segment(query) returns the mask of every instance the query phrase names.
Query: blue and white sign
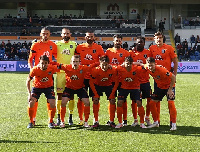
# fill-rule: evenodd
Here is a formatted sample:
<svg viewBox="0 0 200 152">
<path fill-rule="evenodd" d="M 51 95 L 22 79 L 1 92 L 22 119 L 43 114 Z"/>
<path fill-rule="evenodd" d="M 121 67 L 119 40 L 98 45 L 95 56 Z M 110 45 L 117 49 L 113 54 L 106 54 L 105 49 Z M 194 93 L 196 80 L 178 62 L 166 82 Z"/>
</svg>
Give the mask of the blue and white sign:
<svg viewBox="0 0 200 152">
<path fill-rule="evenodd" d="M 1 61 L 0 64 L 0 71 L 16 71 L 16 62 L 18 61 Z"/>
<path fill-rule="evenodd" d="M 178 64 L 178 68 L 177 72 L 183 73 L 181 72 L 185 73 L 186 72 L 191 73 L 200 72 L 200 62 L 179 62 Z"/>
<path fill-rule="evenodd" d="M 28 62 L 26 61 L 17 61 L 16 67 L 16 71 L 24 71 L 25 72 L 26 71 L 30 71 L 30 69 L 28 65 Z"/>
</svg>

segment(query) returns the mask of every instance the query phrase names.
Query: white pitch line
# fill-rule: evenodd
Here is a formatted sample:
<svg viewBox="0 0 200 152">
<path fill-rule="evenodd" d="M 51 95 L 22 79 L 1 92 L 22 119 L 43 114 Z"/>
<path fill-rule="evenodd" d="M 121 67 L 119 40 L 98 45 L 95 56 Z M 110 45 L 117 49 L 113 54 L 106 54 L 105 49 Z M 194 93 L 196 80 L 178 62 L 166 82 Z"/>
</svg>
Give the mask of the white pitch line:
<svg viewBox="0 0 200 152">
<path fill-rule="evenodd" d="M 0 94 L 27 94 L 27 92 L 7 92 L 3 93 L 1 92 Z"/>
</svg>

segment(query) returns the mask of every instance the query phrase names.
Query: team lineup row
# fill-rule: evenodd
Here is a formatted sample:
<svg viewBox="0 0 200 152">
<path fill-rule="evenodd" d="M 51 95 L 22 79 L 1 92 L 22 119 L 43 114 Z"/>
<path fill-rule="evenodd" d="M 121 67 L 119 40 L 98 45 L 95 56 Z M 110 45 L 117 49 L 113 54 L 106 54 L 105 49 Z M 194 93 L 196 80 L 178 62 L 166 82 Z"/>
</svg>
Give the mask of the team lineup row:
<svg viewBox="0 0 200 152">
<path fill-rule="evenodd" d="M 94 128 L 99 126 L 98 116 L 99 108 L 99 99 L 103 92 L 105 92 L 109 101 L 109 113 L 110 119 L 108 123 L 111 127 L 120 128 L 127 125 L 127 104 L 126 99 L 129 93 L 132 101 L 131 105 L 134 118 L 133 126 L 138 125 L 137 114 L 140 116 L 140 128 L 147 128 L 143 121 L 147 122 L 148 128 L 159 127 L 160 117 L 160 102 L 165 95 L 167 95 L 168 105 L 170 116 L 171 130 L 176 130 L 176 110 L 174 102 L 175 94 L 175 79 L 177 72 L 177 64 L 178 66 L 177 56 L 172 47 L 163 43 L 163 35 L 159 32 L 155 33 L 154 37 L 156 45 L 152 45 L 148 50 L 144 49 L 145 41 L 144 37 L 138 37 L 136 41 L 136 45 L 132 50 L 128 51 L 121 48 L 122 42 L 122 35 L 114 35 L 113 39 L 114 47 L 109 49 L 104 53 L 102 47 L 94 42 L 95 38 L 93 31 L 87 32 L 85 38 L 87 42 L 77 45 L 75 41 L 70 41 L 70 29 L 63 28 L 61 34 L 62 40 L 57 42 L 56 44 L 49 40 L 50 32 L 47 28 L 43 28 L 40 34 L 41 40 L 32 44 L 29 60 L 31 71 L 27 80 L 27 86 L 29 94 L 29 101 L 28 112 L 30 120 L 28 128 L 34 127 L 36 114 L 38 103 L 37 101 L 41 93 L 44 93 L 48 100 L 49 123 L 49 127 L 52 128 L 57 125 L 61 127 L 65 127 L 65 121 L 66 105 L 69 100 L 70 113 L 69 120 L 69 125 L 74 124 L 72 119 L 74 103 L 73 97 L 76 93 L 79 98 L 77 105 L 80 120 L 79 124 L 89 128 L 88 121 L 90 112 L 90 107 L 89 96 L 91 96 L 93 101 L 94 124 L 91 126 Z M 52 89 L 53 83 L 52 74 L 57 72 L 57 109 L 58 113 L 57 124 L 52 122 L 56 112 L 55 99 L 55 94 Z M 151 89 L 149 81 L 149 73 L 154 79 L 154 93 L 150 95 Z M 147 98 L 146 115 L 141 101 L 140 94 L 142 94 L 142 98 Z M 119 124 L 115 125 L 114 120 L 116 110 Z M 118 90 L 118 96 L 117 107 L 115 102 L 116 90 Z M 52 61 L 52 54 L 57 60 L 56 66 Z M 33 88 L 31 92 L 30 81 L 34 78 Z M 151 112 L 154 122 L 152 125 L 149 118 Z M 173 72 L 171 72 L 171 62 L 174 62 Z M 35 59 L 34 68 L 32 62 Z M 86 93 L 89 87 L 89 95 Z M 83 122 L 83 112 L 85 117 Z"/>
</svg>

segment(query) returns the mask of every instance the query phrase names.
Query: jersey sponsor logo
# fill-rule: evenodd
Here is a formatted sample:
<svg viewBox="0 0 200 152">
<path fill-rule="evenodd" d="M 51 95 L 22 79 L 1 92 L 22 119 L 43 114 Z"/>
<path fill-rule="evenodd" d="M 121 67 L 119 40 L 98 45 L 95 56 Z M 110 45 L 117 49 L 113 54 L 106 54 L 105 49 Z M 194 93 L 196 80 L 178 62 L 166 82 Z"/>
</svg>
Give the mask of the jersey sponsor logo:
<svg viewBox="0 0 200 152">
<path fill-rule="evenodd" d="M 93 49 L 93 53 L 96 53 L 96 49 Z"/>
<path fill-rule="evenodd" d="M 162 50 L 163 55 L 166 51 L 166 49 L 162 49 Z"/>
<path fill-rule="evenodd" d="M 132 82 L 133 80 L 134 79 L 128 77 L 124 79 L 126 82 Z"/>
<path fill-rule="evenodd" d="M 54 49 L 52 48 L 54 47 L 50 46 L 50 50 Z"/>
<path fill-rule="evenodd" d="M 48 77 L 45 77 L 40 80 L 42 82 L 47 82 L 49 80 Z"/>
<path fill-rule="evenodd" d="M 144 58 L 146 59 L 147 58 L 147 54 L 144 54 Z"/>
<path fill-rule="evenodd" d="M 121 57 L 123 57 L 123 54 L 121 53 L 118 55 Z"/>
<path fill-rule="evenodd" d="M 103 81 L 103 82 L 108 80 L 108 78 L 106 77 L 104 78 L 102 78 L 101 81 Z"/>
<path fill-rule="evenodd" d="M 91 54 L 87 54 L 84 59 L 87 60 L 93 60 L 93 59 Z"/>
<path fill-rule="evenodd" d="M 114 64 L 119 64 L 119 60 L 118 62 L 117 58 L 112 58 L 112 59 L 111 63 Z"/>
<path fill-rule="evenodd" d="M 73 75 L 69 78 L 72 80 L 79 80 L 79 79 L 77 75 Z"/>
<path fill-rule="evenodd" d="M 70 55 L 70 50 L 68 49 L 64 49 L 62 52 L 62 54 Z"/>
<path fill-rule="evenodd" d="M 156 55 L 155 60 L 163 60 L 162 56 L 160 55 Z"/>
<path fill-rule="evenodd" d="M 50 55 L 49 51 L 46 51 L 42 54 L 45 55 L 48 57 L 50 57 Z"/>
<path fill-rule="evenodd" d="M 143 60 L 139 60 L 141 59 L 137 60 L 138 63 L 143 63 Z"/>
<path fill-rule="evenodd" d="M 71 50 L 73 47 L 73 45 L 70 45 Z"/>
</svg>

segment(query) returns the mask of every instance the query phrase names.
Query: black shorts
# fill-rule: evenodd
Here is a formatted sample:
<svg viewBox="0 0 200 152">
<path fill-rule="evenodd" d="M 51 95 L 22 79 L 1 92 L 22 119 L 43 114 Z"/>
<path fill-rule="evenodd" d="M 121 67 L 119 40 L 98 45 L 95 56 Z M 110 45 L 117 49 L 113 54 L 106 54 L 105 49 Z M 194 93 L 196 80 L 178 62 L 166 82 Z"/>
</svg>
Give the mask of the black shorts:
<svg viewBox="0 0 200 152">
<path fill-rule="evenodd" d="M 95 90 L 96 88 L 97 93 L 99 96 L 103 96 L 103 93 L 104 91 L 107 97 L 108 100 L 112 91 L 113 87 L 112 85 L 108 86 L 101 86 L 95 85 Z M 94 96 L 94 94 L 92 91 L 92 96 Z"/>
<path fill-rule="evenodd" d="M 33 87 L 31 93 L 32 97 L 36 98 L 38 100 L 41 94 L 44 93 L 46 98 L 49 99 L 55 99 L 55 96 L 54 87 L 44 88 L 37 88 Z"/>
<path fill-rule="evenodd" d="M 119 89 L 118 98 L 118 100 L 122 100 L 126 101 L 126 99 L 129 93 L 130 93 L 130 96 L 131 100 L 136 100 L 134 101 L 140 100 L 140 90 L 138 89 L 121 89 L 123 88 Z"/>
<path fill-rule="evenodd" d="M 150 98 L 151 96 L 151 89 L 150 82 L 146 82 L 148 83 L 144 83 L 140 84 L 140 87 L 141 99 Z"/>
<path fill-rule="evenodd" d="M 161 89 L 157 87 L 157 83 L 156 85 L 154 81 L 154 92 L 151 98 L 154 100 L 157 100 L 162 101 L 163 97 L 166 95 L 167 96 L 167 100 L 175 100 L 175 88 L 174 86 L 172 90 L 174 93 L 174 97 L 173 98 L 169 98 L 167 95 L 168 89 Z"/>
<path fill-rule="evenodd" d="M 86 90 L 85 89 L 85 88 L 78 89 L 76 90 L 65 87 L 65 89 L 62 95 L 62 97 L 67 97 L 71 99 L 73 99 L 71 98 L 75 95 L 73 94 L 77 94 L 77 95 L 80 99 L 85 98 L 89 98 L 89 97 Z"/>
<path fill-rule="evenodd" d="M 89 83 L 90 79 L 84 79 L 84 83 L 85 87 L 84 87 L 87 92 L 89 87 L 89 96 L 92 97 L 93 95 L 92 89 L 90 87 Z"/>
</svg>

